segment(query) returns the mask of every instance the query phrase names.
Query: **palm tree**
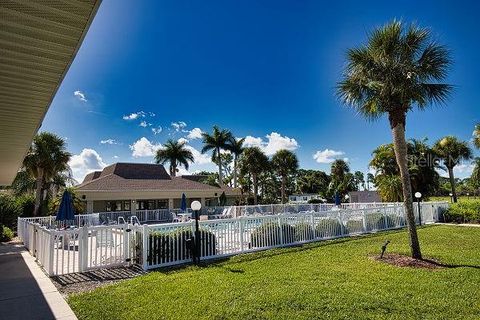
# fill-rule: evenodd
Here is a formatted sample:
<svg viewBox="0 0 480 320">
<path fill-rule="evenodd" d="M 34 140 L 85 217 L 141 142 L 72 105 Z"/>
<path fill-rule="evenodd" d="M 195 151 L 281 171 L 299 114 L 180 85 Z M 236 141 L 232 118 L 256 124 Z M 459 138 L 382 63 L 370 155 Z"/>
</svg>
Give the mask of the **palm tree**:
<svg viewBox="0 0 480 320">
<path fill-rule="evenodd" d="M 234 170 L 233 175 L 234 173 L 234 185 L 233 183 L 234 188 L 237 188 L 237 184 L 238 166 L 238 160 L 239 156 L 243 153 L 244 149 L 243 144 L 245 140 L 245 138 L 238 139 L 238 140 L 232 137 L 229 141 L 229 150 L 233 153 L 234 157 Z"/>
<path fill-rule="evenodd" d="M 189 167 L 189 162 L 194 162 L 194 157 L 191 151 L 185 147 L 186 143 L 173 140 L 169 139 L 165 144 L 163 148 L 157 150 L 155 157 L 156 164 L 164 164 L 168 162 L 170 164 L 169 171 L 171 176 L 174 177 L 176 176 L 177 169 L 179 165 L 183 165 L 187 171 Z"/>
<path fill-rule="evenodd" d="M 253 187 L 254 205 L 258 204 L 258 187 L 259 175 L 263 172 L 269 169 L 269 164 L 268 157 L 257 147 L 249 147 L 244 149 L 243 153 L 240 159 L 240 165 L 241 169 L 244 174 L 248 174 L 251 178 L 253 183 Z"/>
<path fill-rule="evenodd" d="M 476 148 L 480 149 L 480 123 L 477 123 L 475 126 L 475 128 L 473 134 L 473 142 Z"/>
<path fill-rule="evenodd" d="M 421 259 L 421 252 L 415 225 L 410 180 L 407 163 L 407 145 L 405 137 L 406 114 L 415 106 L 421 110 L 432 104 L 445 103 L 452 89 L 450 85 L 439 82 L 445 79 L 451 62 L 449 51 L 443 46 L 432 40 L 431 33 L 428 29 L 418 27 L 414 25 L 406 26 L 402 22 L 394 21 L 371 32 L 366 45 L 355 48 L 349 50 L 347 56 L 348 63 L 346 67 L 343 80 L 337 84 L 338 94 L 341 100 L 355 109 L 358 113 L 371 120 L 377 119 L 387 113 L 393 138 L 396 160 L 398 164 L 401 178 L 410 239 L 412 257 Z"/>
<path fill-rule="evenodd" d="M 433 147 L 435 154 L 443 160 L 443 164 L 446 168 L 448 172 L 450 181 L 452 194 L 454 202 L 457 202 L 457 197 L 455 185 L 455 180 L 453 170 L 455 166 L 459 164 L 463 160 L 470 160 L 472 156 L 472 151 L 466 141 L 459 141 L 456 137 L 452 136 L 446 136 L 435 143 Z"/>
<path fill-rule="evenodd" d="M 42 201 L 42 196 L 45 185 L 48 182 L 59 173 L 69 170 L 68 162 L 70 161 L 71 154 L 66 151 L 66 143 L 63 139 L 54 134 L 46 132 L 42 132 L 34 137 L 32 144 L 23 162 L 23 166 L 30 175 L 35 178 L 35 205 L 33 215 L 35 216 L 39 214 Z"/>
<path fill-rule="evenodd" d="M 367 189 L 370 190 L 370 184 L 374 185 L 375 179 L 374 175 L 373 174 L 369 172 L 368 174 L 367 172 Z"/>
<path fill-rule="evenodd" d="M 293 152 L 288 150 L 283 149 L 276 152 L 273 156 L 271 160 L 274 171 L 281 177 L 281 195 L 282 203 L 286 203 L 286 194 L 285 190 L 286 186 L 286 181 L 289 175 L 293 174 L 297 171 L 298 167 L 298 161 L 297 157 Z"/>
<path fill-rule="evenodd" d="M 225 129 L 221 130 L 218 126 L 214 126 L 212 134 L 202 133 L 203 141 L 204 146 L 201 151 L 202 154 L 213 150 L 212 159 L 220 159 L 219 155 L 220 155 L 221 150 L 229 150 L 229 143 L 233 136 L 231 132 Z M 218 161 L 218 165 L 219 181 L 220 186 L 223 186 L 223 182 L 222 161 Z"/>
<path fill-rule="evenodd" d="M 379 175 L 376 179 L 377 184 L 379 193 L 383 201 L 388 202 L 398 202 L 402 201 L 402 182 L 400 176 L 396 175 Z"/>
<path fill-rule="evenodd" d="M 480 157 L 476 157 L 473 162 L 472 164 L 474 164 L 474 168 L 471 175 L 470 179 L 472 182 L 473 187 L 477 189 L 480 188 Z"/>
<path fill-rule="evenodd" d="M 354 174 L 355 182 L 358 190 L 361 190 L 362 187 L 365 191 L 365 181 L 364 174 L 360 171 L 355 171 Z"/>
</svg>

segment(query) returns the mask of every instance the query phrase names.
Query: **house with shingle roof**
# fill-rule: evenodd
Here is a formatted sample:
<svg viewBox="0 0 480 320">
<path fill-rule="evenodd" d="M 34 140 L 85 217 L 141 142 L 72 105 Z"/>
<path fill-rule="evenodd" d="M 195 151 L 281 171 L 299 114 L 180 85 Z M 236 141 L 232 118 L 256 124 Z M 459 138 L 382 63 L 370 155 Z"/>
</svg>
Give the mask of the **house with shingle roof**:
<svg viewBox="0 0 480 320">
<path fill-rule="evenodd" d="M 186 195 L 188 207 L 192 201 L 199 200 L 203 206 L 213 206 L 218 205 L 220 195 L 224 192 L 227 200 L 227 205 L 234 204 L 240 197 L 240 190 L 226 186 L 222 187 L 214 186 L 202 182 L 202 178 L 198 176 L 178 176 L 172 177 L 168 174 L 163 165 L 139 163 L 116 163 L 106 167 L 101 171 L 96 171 L 87 175 L 81 184 L 76 187 L 77 194 L 86 202 L 87 212 L 127 211 L 180 208 L 182 194 Z"/>
</svg>

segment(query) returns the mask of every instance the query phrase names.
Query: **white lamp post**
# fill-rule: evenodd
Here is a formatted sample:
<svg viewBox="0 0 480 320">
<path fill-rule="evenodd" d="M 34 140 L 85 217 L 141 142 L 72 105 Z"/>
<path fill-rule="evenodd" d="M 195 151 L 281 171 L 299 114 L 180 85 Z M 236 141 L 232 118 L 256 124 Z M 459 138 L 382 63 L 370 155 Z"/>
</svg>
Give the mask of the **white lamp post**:
<svg viewBox="0 0 480 320">
<path fill-rule="evenodd" d="M 453 204 L 453 193 L 449 193 L 450 199 L 451 197 L 451 201 Z"/>
<path fill-rule="evenodd" d="M 191 208 L 194 212 L 195 216 L 195 228 L 194 243 L 193 262 L 198 265 L 200 260 L 200 241 L 199 220 L 199 212 L 201 208 L 202 207 L 200 202 L 198 201 L 193 201 L 191 204 Z"/>
<path fill-rule="evenodd" d="M 414 195 L 417 200 L 418 211 L 419 217 L 419 222 L 420 226 L 422 224 L 421 217 L 421 211 L 420 200 L 422 196 L 423 195 L 419 192 L 416 192 Z"/>
</svg>

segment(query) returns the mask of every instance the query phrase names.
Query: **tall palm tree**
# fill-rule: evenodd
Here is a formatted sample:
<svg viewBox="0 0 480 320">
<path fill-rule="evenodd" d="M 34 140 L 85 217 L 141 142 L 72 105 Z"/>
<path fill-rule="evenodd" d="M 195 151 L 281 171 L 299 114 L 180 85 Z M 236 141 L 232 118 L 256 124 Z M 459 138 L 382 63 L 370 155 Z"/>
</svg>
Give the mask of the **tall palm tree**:
<svg viewBox="0 0 480 320">
<path fill-rule="evenodd" d="M 475 128 L 473 134 L 473 142 L 476 148 L 480 149 L 480 123 L 477 123 L 475 126 Z"/>
<path fill-rule="evenodd" d="M 232 133 L 228 130 L 224 129 L 220 129 L 218 126 L 214 126 L 212 134 L 202 133 L 203 143 L 204 145 L 201 151 L 202 154 L 213 150 L 212 158 L 217 159 L 222 159 L 219 157 L 221 150 L 229 150 L 230 145 L 228 144 L 233 137 Z M 224 185 L 223 180 L 222 161 L 218 161 L 219 184 L 222 186 Z"/>
<path fill-rule="evenodd" d="M 173 140 L 169 139 L 162 148 L 157 150 L 155 157 L 156 164 L 164 164 L 168 162 L 170 165 L 169 170 L 170 176 L 175 177 L 179 165 L 183 165 L 187 171 L 189 167 L 189 162 L 192 163 L 194 162 L 194 157 L 191 151 L 185 147 L 186 143 Z"/>
<path fill-rule="evenodd" d="M 281 178 L 281 195 L 282 203 L 286 203 L 286 194 L 285 190 L 286 186 L 286 182 L 289 175 L 296 173 L 298 166 L 298 159 L 294 152 L 287 150 L 283 149 L 276 152 L 273 156 L 271 162 L 274 170 Z"/>
<path fill-rule="evenodd" d="M 470 179 L 474 188 L 480 188 L 480 157 L 476 157 L 473 162 L 472 164 L 474 164 L 474 168 L 471 175 Z"/>
<path fill-rule="evenodd" d="M 456 137 L 452 136 L 446 136 L 435 143 L 433 147 L 435 154 L 443 160 L 443 164 L 446 168 L 448 172 L 450 181 L 452 194 L 454 202 L 457 202 L 457 197 L 455 185 L 455 181 L 453 169 L 457 165 L 463 160 L 470 160 L 472 157 L 472 151 L 466 141 L 459 141 Z"/>
<path fill-rule="evenodd" d="M 244 151 L 240 159 L 240 166 L 243 173 L 250 176 L 252 180 L 253 184 L 253 188 L 254 204 L 258 204 L 258 193 L 259 177 L 261 173 L 269 169 L 269 161 L 267 156 L 257 147 L 249 147 L 244 149 Z"/>
<path fill-rule="evenodd" d="M 243 153 L 244 149 L 243 145 L 245 140 L 245 138 L 238 139 L 238 140 L 232 137 L 229 141 L 229 150 L 231 151 L 234 156 L 234 173 L 233 171 L 234 177 L 234 188 L 237 188 L 237 184 L 238 166 L 238 160 L 239 156 Z"/>
<path fill-rule="evenodd" d="M 396 159 L 399 167 L 402 185 L 409 232 L 412 257 L 421 259 L 421 252 L 415 225 L 410 180 L 407 164 L 407 145 L 405 137 L 406 114 L 415 106 L 421 110 L 432 104 L 445 103 L 453 87 L 439 82 L 445 79 L 451 62 L 449 51 L 443 46 L 432 40 L 431 32 L 427 29 L 418 27 L 414 25 L 406 26 L 401 22 L 394 21 L 371 32 L 366 45 L 351 49 L 347 53 L 348 64 L 345 69 L 344 78 L 338 85 L 338 95 L 344 103 L 354 108 L 358 113 L 371 120 L 377 119 L 387 113 L 393 138 Z"/>
<path fill-rule="evenodd" d="M 43 198 L 42 195 L 45 185 L 59 173 L 69 170 L 69 166 L 68 163 L 72 155 L 66 151 L 66 144 L 64 140 L 56 135 L 48 132 L 42 132 L 34 137 L 32 144 L 23 162 L 23 166 L 30 175 L 35 178 L 35 205 L 33 215 L 36 216 L 40 213 L 40 209 Z"/>
</svg>

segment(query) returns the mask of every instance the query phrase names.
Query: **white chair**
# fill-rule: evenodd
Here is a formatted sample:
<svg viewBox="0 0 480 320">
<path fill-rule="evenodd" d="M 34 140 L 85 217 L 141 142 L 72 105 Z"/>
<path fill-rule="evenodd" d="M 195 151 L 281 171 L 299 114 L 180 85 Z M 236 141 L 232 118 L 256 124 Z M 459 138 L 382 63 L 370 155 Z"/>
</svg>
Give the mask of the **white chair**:
<svg viewBox="0 0 480 320">
<path fill-rule="evenodd" d="M 177 213 L 171 212 L 172 220 L 172 222 L 181 222 L 181 218 L 176 214 Z"/>
</svg>

